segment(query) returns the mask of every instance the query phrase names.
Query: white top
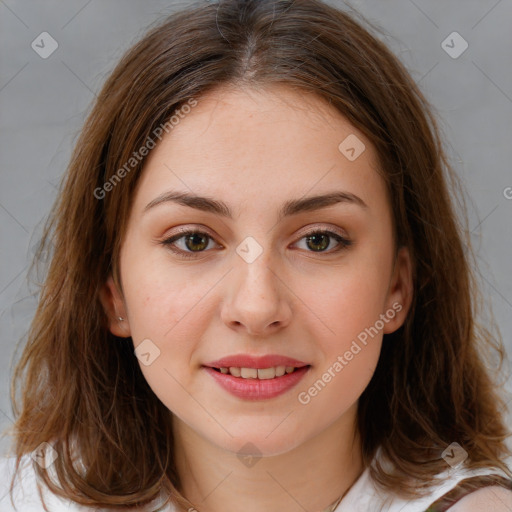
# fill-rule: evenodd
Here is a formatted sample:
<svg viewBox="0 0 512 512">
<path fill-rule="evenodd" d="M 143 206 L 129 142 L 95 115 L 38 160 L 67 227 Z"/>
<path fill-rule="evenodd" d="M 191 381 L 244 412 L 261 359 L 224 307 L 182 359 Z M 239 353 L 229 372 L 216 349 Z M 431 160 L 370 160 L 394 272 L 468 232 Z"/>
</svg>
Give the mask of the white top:
<svg viewBox="0 0 512 512">
<path fill-rule="evenodd" d="M 429 505 L 447 492 L 454 488 L 459 481 L 470 476 L 493 474 L 506 475 L 499 469 L 490 468 L 470 470 L 461 465 L 455 468 L 450 468 L 443 473 L 444 479 L 441 485 L 434 487 L 430 495 L 426 498 L 407 500 L 400 499 L 388 493 L 382 493 L 374 484 L 370 477 L 368 468 L 363 472 L 337 507 L 334 512 L 425 512 Z M 26 455 L 22 460 L 20 471 L 21 478 L 16 479 L 13 496 L 14 501 L 17 508 L 13 508 L 9 489 L 15 466 L 15 458 L 0 458 L 0 512 L 45 512 L 37 490 L 35 473 L 32 467 L 32 459 Z M 99 508 L 84 507 L 68 500 L 64 500 L 51 493 L 42 483 L 41 486 L 49 512 L 100 512 Z M 164 512 L 177 512 L 173 505 L 168 505 Z M 512 467 L 512 459 L 506 461 L 508 466 Z"/>
<path fill-rule="evenodd" d="M 399 498 L 389 493 L 385 493 L 378 488 L 371 478 L 368 468 L 364 471 L 345 496 L 334 512 L 416 512 L 425 512 L 429 506 L 442 496 L 454 488 L 462 480 L 469 477 L 496 474 L 509 478 L 501 469 L 493 468 L 468 469 L 463 465 L 453 468 L 451 467 L 440 475 L 442 484 L 434 486 L 427 497 L 410 500 Z M 507 467 L 512 468 L 512 458 L 505 460 Z"/>
</svg>

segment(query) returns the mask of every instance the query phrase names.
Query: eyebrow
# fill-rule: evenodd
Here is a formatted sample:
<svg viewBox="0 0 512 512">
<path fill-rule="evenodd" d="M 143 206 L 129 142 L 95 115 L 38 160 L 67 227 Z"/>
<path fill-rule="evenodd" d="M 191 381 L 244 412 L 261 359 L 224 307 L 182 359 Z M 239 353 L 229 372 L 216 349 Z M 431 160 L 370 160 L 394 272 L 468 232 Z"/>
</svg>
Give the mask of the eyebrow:
<svg viewBox="0 0 512 512">
<path fill-rule="evenodd" d="M 352 204 L 367 209 L 367 205 L 361 198 L 356 195 L 346 191 L 337 191 L 330 193 L 291 200 L 284 203 L 279 213 L 279 220 L 286 217 L 309 211 L 313 211 L 325 208 L 339 203 Z M 159 196 L 146 205 L 144 212 L 164 203 L 172 202 L 202 211 L 212 213 L 227 218 L 232 219 L 233 215 L 232 211 L 227 204 L 223 202 L 210 197 L 201 196 L 186 192 L 168 191 Z"/>
</svg>

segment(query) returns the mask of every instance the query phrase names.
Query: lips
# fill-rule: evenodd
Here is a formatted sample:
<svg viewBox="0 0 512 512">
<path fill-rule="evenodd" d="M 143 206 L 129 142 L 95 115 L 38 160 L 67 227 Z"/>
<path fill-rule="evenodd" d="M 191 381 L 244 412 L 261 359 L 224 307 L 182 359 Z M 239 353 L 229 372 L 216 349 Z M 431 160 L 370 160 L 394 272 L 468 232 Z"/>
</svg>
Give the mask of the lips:
<svg viewBox="0 0 512 512">
<path fill-rule="evenodd" d="M 276 355 L 257 356 L 243 355 L 237 355 L 223 358 L 203 365 L 204 370 L 225 390 L 236 397 L 248 400 L 262 400 L 276 397 L 291 389 L 308 373 L 310 366 L 302 361 L 284 356 Z M 274 376 L 270 375 L 274 369 Z"/>
<path fill-rule="evenodd" d="M 240 377 L 235 377 L 229 374 L 223 374 L 209 367 L 203 367 L 204 370 L 221 388 L 237 398 L 245 400 L 268 400 L 282 395 L 296 386 L 310 370 L 310 366 L 305 366 L 290 373 L 282 376 L 267 380 L 253 379 L 247 379 Z"/>
</svg>

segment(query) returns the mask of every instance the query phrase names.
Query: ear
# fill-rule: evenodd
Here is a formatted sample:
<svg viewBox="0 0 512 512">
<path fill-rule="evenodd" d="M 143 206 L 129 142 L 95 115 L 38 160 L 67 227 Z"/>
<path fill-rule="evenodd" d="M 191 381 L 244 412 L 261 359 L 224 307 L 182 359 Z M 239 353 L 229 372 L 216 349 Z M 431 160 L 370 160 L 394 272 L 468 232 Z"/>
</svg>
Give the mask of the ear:
<svg viewBox="0 0 512 512">
<path fill-rule="evenodd" d="M 395 261 L 387 297 L 386 298 L 386 316 L 389 320 L 385 325 L 383 332 L 387 334 L 394 332 L 404 323 L 411 305 L 413 296 L 413 276 L 412 261 L 408 247 L 401 247 L 398 252 Z"/>
<path fill-rule="evenodd" d="M 118 289 L 111 275 L 106 282 L 100 291 L 100 300 L 108 318 L 110 332 L 115 335 L 121 337 L 130 337 L 131 333 L 128 321 L 127 313 L 122 294 Z"/>
</svg>

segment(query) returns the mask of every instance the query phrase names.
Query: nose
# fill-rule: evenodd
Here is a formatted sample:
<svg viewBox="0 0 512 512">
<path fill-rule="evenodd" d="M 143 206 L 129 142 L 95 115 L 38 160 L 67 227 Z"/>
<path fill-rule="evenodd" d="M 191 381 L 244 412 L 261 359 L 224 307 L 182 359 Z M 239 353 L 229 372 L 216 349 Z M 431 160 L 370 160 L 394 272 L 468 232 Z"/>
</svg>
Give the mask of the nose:
<svg viewBox="0 0 512 512">
<path fill-rule="evenodd" d="M 221 315 L 222 320 L 229 328 L 246 334 L 263 336 L 273 334 L 287 326 L 291 322 L 292 310 L 290 302 L 291 293 L 283 277 L 271 269 L 269 258 L 263 257 L 265 253 L 250 264 L 240 258 L 235 262 L 235 267 L 229 274 L 227 297 L 222 306 Z"/>
</svg>

